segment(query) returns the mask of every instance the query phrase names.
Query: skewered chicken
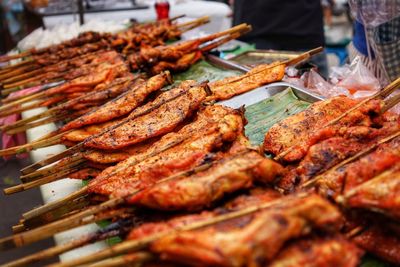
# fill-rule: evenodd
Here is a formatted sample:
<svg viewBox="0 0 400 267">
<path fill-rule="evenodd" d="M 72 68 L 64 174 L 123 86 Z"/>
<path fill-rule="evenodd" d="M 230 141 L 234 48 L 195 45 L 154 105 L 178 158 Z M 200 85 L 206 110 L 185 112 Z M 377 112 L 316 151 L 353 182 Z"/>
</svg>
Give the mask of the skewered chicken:
<svg viewBox="0 0 400 267">
<path fill-rule="evenodd" d="M 311 146 L 305 156 L 296 168 L 295 168 L 279 182 L 278 186 L 282 189 L 289 191 L 293 190 L 315 176 L 331 168 L 345 159 L 354 155 L 396 132 L 400 130 L 400 124 L 396 121 L 394 122 L 386 122 L 378 128 L 362 126 L 343 127 L 337 135 L 324 140 Z"/>
<path fill-rule="evenodd" d="M 160 135 L 161 134 L 171 131 L 186 119 L 188 119 L 200 106 L 206 97 L 206 84 L 203 84 L 192 87 L 183 94 L 168 102 L 161 106 L 157 109 L 137 118 L 128 118 L 126 122 L 121 125 L 116 127 L 97 137 L 91 138 L 84 143 L 86 147 L 106 149 L 116 149 L 135 144 Z"/>
<path fill-rule="evenodd" d="M 273 259 L 288 240 L 307 234 L 313 228 L 331 229 L 336 227 L 340 218 L 339 212 L 325 200 L 316 196 L 311 196 L 304 198 L 292 197 L 282 198 L 281 204 L 254 214 L 220 223 L 198 230 L 172 233 L 153 242 L 149 247 L 150 251 L 160 255 L 161 259 L 166 259 L 191 265 L 214 266 L 264 266 Z M 136 229 L 128 236 L 132 240 L 151 234 L 153 231 L 162 232 L 166 229 L 153 224 L 153 229 L 149 228 L 144 231 L 141 230 L 145 225 Z M 176 227 L 177 224 L 188 224 L 192 221 L 198 221 L 203 218 L 196 216 L 193 218 L 185 217 L 181 221 L 177 220 L 171 224 Z"/>
<path fill-rule="evenodd" d="M 284 161 L 291 162 L 301 159 L 307 152 L 309 147 L 321 140 L 328 138 L 335 134 L 341 127 L 355 125 L 363 125 L 367 126 L 373 124 L 373 114 L 378 114 L 383 105 L 383 101 L 377 100 L 371 101 L 361 108 L 354 111 L 349 114 L 337 124 L 320 129 L 328 122 L 338 117 L 357 103 L 357 101 L 346 97 L 339 96 L 327 100 L 314 103 L 306 110 L 288 118 L 283 120 L 274 126 L 266 133 L 264 141 L 264 147 L 265 151 L 277 155 L 285 153 L 282 158 Z"/>
<path fill-rule="evenodd" d="M 346 267 L 354 267 L 359 266 L 359 263 L 362 252 L 356 245 L 350 242 L 340 235 L 334 235 L 336 236 L 306 238 L 294 241 L 284 248 L 268 266 L 271 267 L 296 267 L 300 266 L 317 267 L 329 266 Z"/>
<path fill-rule="evenodd" d="M 79 128 L 86 125 L 91 124 L 95 124 L 104 122 L 116 118 L 120 117 L 129 113 L 144 101 L 149 94 L 162 88 L 167 84 L 172 82 L 170 74 L 166 72 L 159 75 L 154 76 L 144 83 L 139 84 L 125 93 L 113 100 L 108 102 L 95 110 L 95 111 L 85 115 L 67 124 L 61 128 L 61 131 L 66 131 L 72 129 Z"/>
</svg>

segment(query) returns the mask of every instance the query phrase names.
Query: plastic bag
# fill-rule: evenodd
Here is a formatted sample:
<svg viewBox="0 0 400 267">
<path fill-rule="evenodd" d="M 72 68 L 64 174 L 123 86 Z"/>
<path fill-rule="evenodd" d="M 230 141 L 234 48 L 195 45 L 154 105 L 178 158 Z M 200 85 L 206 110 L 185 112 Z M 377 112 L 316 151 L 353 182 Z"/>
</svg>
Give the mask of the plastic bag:
<svg viewBox="0 0 400 267">
<path fill-rule="evenodd" d="M 304 84 L 306 88 L 315 93 L 325 97 L 331 97 L 341 95 L 351 96 L 348 90 L 339 86 L 336 86 L 332 84 L 327 81 L 318 73 L 314 70 L 312 69 L 310 72 L 303 74 L 302 79 L 304 80 Z"/>
<path fill-rule="evenodd" d="M 389 21 L 396 17 L 400 15 L 400 1 L 396 0 L 349 0 L 349 3 L 353 17 L 368 27 L 375 27 L 381 24 Z"/>
<path fill-rule="evenodd" d="M 350 72 L 346 72 L 347 76 L 337 83 L 337 86 L 345 88 L 352 94 L 354 94 L 358 91 L 377 91 L 381 88 L 380 84 L 378 80 L 362 63 L 359 57 L 356 57 L 353 61 L 349 66 Z"/>
</svg>

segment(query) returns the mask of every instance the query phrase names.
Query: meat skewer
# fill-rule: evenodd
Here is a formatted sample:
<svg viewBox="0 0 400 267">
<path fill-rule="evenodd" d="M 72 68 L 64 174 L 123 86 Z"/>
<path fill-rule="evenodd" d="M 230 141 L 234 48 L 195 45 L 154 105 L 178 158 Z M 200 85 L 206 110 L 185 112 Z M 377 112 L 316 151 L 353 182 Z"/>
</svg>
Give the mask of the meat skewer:
<svg viewBox="0 0 400 267">
<path fill-rule="evenodd" d="M 94 70 L 98 73 L 91 75 L 83 76 L 75 79 L 56 87 L 50 88 L 44 91 L 33 94 L 6 104 L 0 107 L 0 112 L 3 112 L 11 108 L 13 108 L 23 103 L 29 102 L 33 100 L 48 99 L 52 97 L 62 96 L 65 98 L 74 98 L 73 93 L 80 92 L 85 92 L 90 91 L 98 84 L 108 80 L 112 80 L 113 78 L 128 72 L 127 67 L 121 62 L 114 64 L 103 63 Z"/>
<path fill-rule="evenodd" d="M 92 208 L 87 209 L 80 213 L 70 216 L 72 217 L 67 218 L 51 223 L 48 225 L 23 233 L 19 234 L 21 238 L 27 237 L 26 242 L 32 242 L 33 240 L 37 240 L 53 234 L 57 231 L 71 227 L 71 225 L 76 225 L 76 223 L 80 224 L 82 222 L 81 218 L 82 219 L 92 212 L 96 212 L 97 213 L 104 209 L 108 209 L 118 204 L 125 202 L 126 197 L 118 197 L 110 200 Z M 103 182 L 97 181 L 94 185 L 93 189 L 98 188 L 97 190 L 104 192 L 108 188 L 102 186 Z M 196 165 L 202 162 L 197 160 L 196 160 L 194 161 L 190 161 L 188 165 L 183 165 L 180 167 L 184 170 L 189 167 L 197 166 Z M 225 133 L 218 134 L 214 137 L 214 133 L 208 136 L 199 137 L 205 140 L 201 142 L 207 141 L 209 137 L 216 138 L 221 134 L 226 135 Z M 153 165 L 151 157 L 145 162 L 141 163 L 141 165 L 145 166 L 148 164 Z M 11 242 L 15 236 L 14 237 L 3 239 L 1 243 L 3 244 Z M 194 151 L 193 152 L 187 151 L 193 154 L 192 155 L 191 158 L 198 157 L 198 152 Z M 189 140 L 189 143 L 185 144 L 189 148 L 195 149 Z M 150 186 L 152 181 L 143 181 L 144 184 L 141 186 L 145 186 L 148 182 Z M 137 189 L 134 189 L 132 193 L 140 191 L 140 187 L 137 187 Z M 176 172 L 181 169 L 174 168 L 170 171 Z M 225 138 L 232 138 L 229 133 Z M 181 153 L 179 149 L 175 149 L 177 153 Z M 163 178 L 159 176 L 153 177 L 158 179 Z M 156 160 L 158 158 L 163 159 L 161 156 L 159 157 L 155 157 Z M 74 220 L 74 223 L 69 222 L 69 220 Z M 173 150 L 171 156 L 175 155 Z M 156 172 L 158 168 L 159 168 L 154 166 Z M 171 177 L 168 179 L 177 179 Z M 231 130 L 225 129 L 230 132 Z M 161 180 L 156 183 L 162 182 Z M 213 141 L 211 144 L 215 144 Z M 176 159 L 175 158 L 171 159 L 172 160 Z M 254 166 L 254 163 L 251 164 Z M 18 246 L 18 244 L 14 244 Z"/>
<path fill-rule="evenodd" d="M 76 109 L 76 105 L 81 104 L 89 104 L 94 101 L 107 101 L 108 99 L 116 97 L 130 88 L 130 86 L 134 86 L 134 85 L 144 81 L 139 77 L 129 74 L 127 76 L 115 79 L 115 80 L 108 84 L 104 84 L 103 88 L 99 88 L 92 92 L 68 101 L 58 106 L 52 108 L 44 112 L 34 116 L 24 119 L 18 121 L 12 124 L 2 126 L 0 129 L 1 131 L 5 131 L 12 130 L 25 125 L 34 121 L 48 117 L 55 116 L 65 116 L 65 114 L 69 114 L 70 110 Z"/>
<path fill-rule="evenodd" d="M 231 34 L 233 33 L 246 31 L 250 28 L 246 25 L 240 25 L 233 28 L 223 32 L 207 36 L 195 41 L 200 43 L 206 41 L 212 40 L 213 38 L 217 38 L 223 36 L 227 34 Z M 23 103 L 39 97 L 45 96 L 49 95 L 49 91 L 46 91 L 46 93 L 40 93 L 37 95 L 25 97 L 24 100 L 19 100 L 12 103 L 10 103 L 0 108 L 0 111 L 13 106 L 17 104 Z M 194 58 L 189 60 L 189 62 L 184 63 L 184 69 L 185 69 L 198 60 L 198 58 Z M 50 92 L 54 92 L 55 91 L 59 92 L 61 90 L 59 89 L 57 90 L 50 90 Z M 228 41 L 231 37 L 227 38 L 229 39 L 225 39 L 222 43 Z M 186 60 L 185 56 L 181 59 Z M 176 63 L 180 64 L 179 61 Z M 180 46 L 182 45 L 178 45 L 178 47 Z"/>
<path fill-rule="evenodd" d="M 262 218 L 264 215 L 270 218 L 267 214 L 275 214 L 274 209 L 282 210 L 278 207 L 288 207 L 288 205 L 282 204 L 282 199 L 278 199 L 265 203 L 261 203 L 256 205 L 243 208 L 236 211 L 230 212 L 223 215 L 219 215 L 186 224 L 176 226 L 172 229 L 151 234 L 142 238 L 130 240 L 114 246 L 110 249 L 106 249 L 97 253 L 78 259 L 54 265 L 52 266 L 76 266 L 101 260 L 113 256 L 125 253 L 138 251 L 146 248 L 152 243 L 165 240 L 174 236 L 182 234 L 183 235 L 192 233 L 191 231 L 203 228 L 207 231 L 206 227 L 231 220 L 241 218 L 248 215 L 259 213 Z M 321 210 L 325 216 L 321 216 L 315 225 L 331 225 L 338 220 L 340 216 L 336 209 L 321 199 L 310 197 L 309 198 L 302 196 L 289 196 L 291 197 L 286 197 L 284 203 L 293 204 L 300 199 L 304 203 L 308 202 L 310 205 L 302 205 L 295 207 L 297 205 L 289 205 L 292 207 L 286 212 L 295 214 L 308 209 L 311 211 L 314 208 L 321 208 Z M 275 237 L 277 232 L 273 231 Z M 266 222 L 261 225 L 268 225 Z"/>
<path fill-rule="evenodd" d="M 210 83 L 211 89 L 214 93 L 217 93 L 221 90 L 219 97 L 219 99 L 227 99 L 246 90 L 247 91 L 257 87 L 262 84 L 270 82 L 275 78 L 279 80 L 282 76 L 284 72 L 284 68 L 281 64 L 275 68 L 269 69 L 269 66 L 265 66 L 266 70 L 264 72 L 260 72 L 254 75 L 253 79 L 250 75 L 245 75 L 244 81 L 245 85 L 243 85 L 238 82 L 231 85 L 230 90 L 231 92 L 227 95 L 223 95 L 221 91 L 226 90 L 220 84 Z M 8 151 L 4 151 L 3 153 L 12 153 L 17 149 L 9 149 Z M 9 130 L 11 126 L 5 127 L 4 128 Z M 23 151 L 24 146 L 18 148 Z M 273 72 L 269 77 L 270 72 L 269 71 Z M 251 81 L 246 81 L 251 78 Z M 279 73 L 276 77 L 275 75 Z M 266 76 L 263 75 L 266 74 Z"/>
<path fill-rule="evenodd" d="M 51 72 L 45 71 L 44 70 L 40 70 L 43 74 L 38 76 L 43 76 L 41 77 L 34 77 L 30 78 L 26 81 L 19 81 L 18 84 L 5 84 L 3 80 L 3 87 L 8 89 L 5 89 L 8 93 L 12 91 L 19 90 L 17 89 L 21 87 L 16 87 L 14 86 L 19 86 L 26 83 L 26 82 L 30 82 L 33 80 L 37 80 L 39 81 L 45 79 L 55 79 L 53 78 L 64 76 L 68 78 L 68 74 L 63 73 L 63 68 L 65 71 L 65 66 L 60 69 L 61 65 L 56 64 L 51 68 L 55 71 Z M 208 22 L 208 18 L 201 18 L 199 19 L 189 23 L 185 23 L 187 24 L 186 26 L 182 28 L 182 32 L 190 29 L 196 26 L 196 27 L 207 22 Z M 167 36 L 172 38 L 172 36 L 168 33 L 171 33 L 171 31 L 167 31 L 167 35 L 162 32 L 162 31 L 157 34 L 161 34 L 165 39 Z M 23 77 L 29 77 L 29 74 L 23 74 Z M 141 31 L 140 31 L 136 34 L 143 34 L 148 35 L 147 33 L 141 33 Z M 149 35 L 149 36 L 145 38 L 154 38 L 156 37 L 152 35 L 152 37 Z M 128 38 L 135 38 L 138 36 L 134 35 L 130 37 Z M 165 28 L 166 26 L 161 24 L 161 28 Z M 68 55 L 71 54 L 64 51 L 65 52 L 62 52 Z M 36 74 L 39 70 L 33 70 Z M 64 62 L 69 63 L 69 59 Z M 17 79 L 14 76 L 13 79 Z M 188 24 L 189 28 L 186 27 Z M 171 27 L 175 27 L 174 25 Z M 178 35 L 180 34 L 179 32 Z"/>
<path fill-rule="evenodd" d="M 359 110 L 363 113 L 363 106 L 373 105 L 374 101 L 385 98 L 400 86 L 400 78 L 399 78 L 384 89 L 378 93 L 362 101 L 353 104 L 351 100 L 347 101 L 348 109 L 343 109 L 344 106 L 340 107 L 337 105 L 338 109 L 335 111 L 332 109 L 332 114 L 338 114 L 338 116 L 329 114 L 329 115 L 323 113 L 322 116 L 325 124 L 322 128 L 316 127 L 319 124 L 313 125 L 311 124 L 307 127 L 301 126 L 305 129 L 300 138 L 303 138 L 298 142 L 293 142 L 291 141 L 286 144 L 287 140 L 280 140 L 272 136 L 276 128 L 270 130 L 267 134 L 265 138 L 266 141 L 264 145 L 266 151 L 271 151 L 276 155 L 275 159 L 278 160 L 295 161 L 302 157 L 307 150 L 309 145 L 313 143 L 313 135 L 316 136 L 315 132 L 317 129 L 320 134 L 324 134 L 324 130 L 336 124 L 340 125 L 340 121 L 344 119 L 351 121 L 351 116 L 356 116 Z M 312 116 L 304 112 L 298 114 L 299 119 L 304 120 L 304 123 L 308 123 L 308 118 Z M 320 103 L 316 103 L 315 105 L 318 111 Z M 281 143 L 270 143 L 271 141 L 275 142 L 276 139 Z M 277 125 L 276 130 L 279 132 L 280 125 Z M 323 102 L 322 105 L 332 103 L 328 101 L 329 102 Z M 279 149 L 277 150 L 272 146 L 275 146 Z M 284 124 L 285 120 L 280 123 L 280 124 Z M 341 114 L 340 114 L 343 110 L 347 110 Z M 331 101 L 335 102 L 335 98 Z M 393 103 L 389 104 L 393 106 Z M 313 118 L 315 121 L 316 117 Z"/>
<path fill-rule="evenodd" d="M 231 116 L 235 114 L 232 110 L 224 108 L 220 106 L 210 106 L 199 112 L 196 119 L 191 123 L 185 126 L 180 130 L 175 133 L 170 133 L 164 136 L 151 147 L 147 148 L 139 153 L 128 158 L 124 161 L 119 163 L 115 167 L 111 167 L 99 175 L 95 180 L 106 180 L 113 176 L 123 179 L 135 174 L 136 170 L 135 165 L 149 157 L 152 157 L 164 151 L 168 154 L 170 149 L 179 146 L 175 149 L 178 153 L 180 148 L 189 144 L 191 142 L 181 143 L 194 138 L 197 135 L 201 136 L 214 129 L 219 121 L 223 122 Z M 48 211 L 52 208 L 57 208 L 62 204 L 62 200 L 57 202 L 52 203 L 30 212 L 24 214 L 24 218 L 29 219 Z M 85 188 L 78 193 L 71 194 L 74 197 L 67 197 L 66 201 L 71 201 L 71 199 L 78 197 L 87 192 L 88 188 Z M 165 158 L 166 161 L 169 158 Z"/>
</svg>

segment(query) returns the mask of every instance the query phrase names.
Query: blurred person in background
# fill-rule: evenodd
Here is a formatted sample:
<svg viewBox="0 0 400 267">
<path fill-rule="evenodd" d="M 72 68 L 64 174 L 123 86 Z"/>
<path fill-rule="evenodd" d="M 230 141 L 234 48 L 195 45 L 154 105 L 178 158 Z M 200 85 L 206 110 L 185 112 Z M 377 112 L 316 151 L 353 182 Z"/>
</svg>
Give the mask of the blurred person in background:
<svg viewBox="0 0 400 267">
<path fill-rule="evenodd" d="M 348 48 L 350 60 L 358 56 L 364 64 L 379 80 L 383 87 L 400 76 L 400 0 L 349 0 L 349 2 L 354 20 L 354 34 L 353 39 Z"/>
<path fill-rule="evenodd" d="M 230 0 L 233 7 L 233 24 L 247 23 L 253 25 L 253 30 L 249 33 L 240 38 L 243 41 L 255 44 L 257 49 L 267 49 L 293 51 L 304 51 L 325 45 L 323 15 L 323 10 L 321 0 Z M 321 53 L 313 57 L 312 62 L 318 66 L 319 71 L 323 76 L 327 77 L 327 61 L 325 53 Z"/>
</svg>

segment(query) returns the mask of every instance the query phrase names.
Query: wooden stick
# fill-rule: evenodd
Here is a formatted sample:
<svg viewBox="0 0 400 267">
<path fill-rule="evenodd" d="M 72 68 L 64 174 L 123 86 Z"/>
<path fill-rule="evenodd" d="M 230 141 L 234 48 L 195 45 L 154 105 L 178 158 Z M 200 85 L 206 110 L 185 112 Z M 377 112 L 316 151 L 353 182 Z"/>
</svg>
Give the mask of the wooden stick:
<svg viewBox="0 0 400 267">
<path fill-rule="evenodd" d="M 11 109 L 0 112 L 0 118 L 3 117 L 5 117 L 14 114 L 19 114 L 25 111 L 41 107 L 41 105 L 47 100 L 43 99 L 45 100 L 40 100 L 31 104 L 27 105 L 24 105 L 19 107 L 15 107 Z"/>
<path fill-rule="evenodd" d="M 156 259 L 157 257 L 153 254 L 149 252 L 145 252 L 141 251 L 142 252 L 138 252 L 127 255 L 122 256 L 104 260 L 90 265 L 87 267 L 103 267 L 130 266 L 134 263 L 138 264 L 147 262 Z"/>
<path fill-rule="evenodd" d="M 0 131 L 7 131 L 12 129 L 17 128 L 33 121 L 39 120 L 40 119 L 47 118 L 51 116 L 55 116 L 58 114 L 53 114 L 52 108 L 43 112 L 33 116 L 23 119 L 17 121 L 11 124 L 1 126 L 0 129 Z"/>
<path fill-rule="evenodd" d="M 22 214 L 22 216 L 25 220 L 29 220 L 33 218 L 37 217 L 49 211 L 60 207 L 73 200 L 83 196 L 87 194 L 88 190 L 88 187 L 82 187 L 81 189 L 67 196 L 52 202 L 48 203 L 37 208 Z"/>
<path fill-rule="evenodd" d="M 23 103 L 29 102 L 33 100 L 37 100 L 47 95 L 46 94 L 45 92 L 39 92 L 28 96 L 0 106 L 0 112 L 3 112 L 7 110 Z"/>
<path fill-rule="evenodd" d="M 0 73 L 2 74 L 11 70 L 13 70 L 21 66 L 29 64 L 34 62 L 35 60 L 31 58 L 32 59 L 26 59 L 28 60 L 21 61 L 15 64 L 5 66 L 0 68 Z"/>
<path fill-rule="evenodd" d="M 116 198 L 105 202 L 99 205 L 85 210 L 79 213 L 72 216 L 29 231 L 21 233 L 8 237 L 0 239 L 0 251 L 2 251 L 32 243 L 42 239 L 47 238 L 55 234 L 75 227 L 84 225 L 104 219 L 114 217 L 115 213 L 111 212 L 101 213 L 110 209 L 117 206 L 119 204 L 123 203 L 123 199 Z M 96 216 L 92 214 L 100 214 Z"/>
<path fill-rule="evenodd" d="M 19 127 L 13 128 L 6 131 L 6 133 L 11 135 L 16 134 L 21 132 L 25 132 L 26 130 L 30 129 L 43 125 L 47 124 L 61 121 L 68 117 L 65 115 L 59 115 L 61 116 L 56 116 L 43 119 L 38 121 L 23 125 Z"/>
<path fill-rule="evenodd" d="M 42 171 L 44 172 L 36 172 L 31 175 L 21 176 L 21 182 L 24 184 L 34 182 L 41 183 L 50 179 L 51 178 L 48 177 L 53 177 L 53 179 L 57 179 L 57 178 L 53 176 L 57 174 L 63 173 L 64 177 L 59 176 L 59 178 L 64 178 L 68 175 L 78 170 L 87 161 L 85 158 L 79 158 L 72 161 L 67 162 L 65 163 L 60 166 L 58 165 L 53 168 L 47 168 Z M 53 182 L 54 180 L 51 179 Z"/>
<path fill-rule="evenodd" d="M 29 72 L 23 71 L 24 69 L 19 69 L 15 71 L 14 70 L 12 77 L 10 74 L 10 77 L 4 76 L 0 78 L 3 84 L 7 84 L 15 82 L 22 81 L 25 79 L 30 78 L 35 75 L 42 74 L 43 74 L 43 69 L 37 69 Z M 17 75 L 15 75 L 19 72 L 22 72 Z M 29 68 L 24 68 L 26 69 L 24 70 L 28 69 Z M 38 77 L 37 75 L 36 77 Z"/>
<path fill-rule="evenodd" d="M 4 56 L 0 57 L 0 62 L 5 62 L 17 59 L 31 55 L 31 51 L 29 50 L 22 52 L 17 54 Z"/>
<path fill-rule="evenodd" d="M 17 76 L 22 74 L 26 74 L 26 71 L 30 71 L 34 66 L 35 65 L 27 65 L 22 67 L 3 74 L 0 74 L 0 81 L 2 81 L 11 77 Z"/>
<path fill-rule="evenodd" d="M 77 266 L 94 262 L 126 253 L 135 252 L 147 248 L 149 244 L 165 236 L 179 232 L 195 230 L 219 223 L 221 222 L 230 220 L 245 216 L 274 206 L 278 206 L 282 203 L 280 199 L 270 201 L 256 206 L 252 206 L 236 211 L 227 213 L 188 224 L 176 227 L 173 229 L 156 233 L 140 239 L 125 241 L 116 245 L 111 248 L 108 248 L 93 254 L 69 261 L 50 265 L 52 267 L 68 267 Z M 295 197 L 303 198 L 307 196 L 307 194 L 299 194 Z"/>
<path fill-rule="evenodd" d="M 202 52 L 206 52 L 211 50 L 217 47 L 234 39 L 236 39 L 241 36 L 241 32 L 237 32 L 237 33 L 232 34 L 218 40 L 200 48 L 200 49 Z M 250 32 L 250 29 L 249 30 Z"/>
<path fill-rule="evenodd" d="M 21 173 L 25 175 L 35 171 L 47 165 L 55 162 L 63 158 L 74 154 L 78 152 L 84 148 L 84 143 L 82 142 L 70 148 L 69 148 L 62 152 L 55 155 L 49 157 L 43 160 L 36 163 L 30 165 L 22 169 L 21 168 Z"/>
<path fill-rule="evenodd" d="M 366 103 L 374 99 L 376 99 L 381 98 L 381 99 L 385 98 L 389 95 L 395 90 L 400 87 L 400 78 L 398 78 L 386 87 L 384 89 L 360 102 L 337 118 L 329 122 L 322 127 L 323 128 L 334 124 L 346 116 L 353 111 L 357 109 Z"/>
<path fill-rule="evenodd" d="M 24 80 L 11 83 L 5 84 L 3 82 L 3 88 L 6 89 L 17 87 L 21 87 L 28 84 L 39 81 L 41 78 L 45 77 L 46 74 L 45 73 L 40 75 L 36 77 L 34 77 L 28 78 Z"/>
<path fill-rule="evenodd" d="M 365 149 L 353 156 L 344 160 L 338 164 L 329 169 L 322 174 L 318 175 L 301 185 L 302 188 L 307 188 L 313 185 L 319 180 L 325 176 L 326 174 L 336 170 L 343 166 L 356 160 L 363 156 L 368 154 L 374 150 L 380 145 L 390 141 L 394 139 L 395 138 L 400 136 L 400 131 L 399 131 L 385 138 Z"/>
<path fill-rule="evenodd" d="M 247 25 L 249 24 L 243 23 L 239 25 L 238 25 L 224 31 L 219 32 L 217 33 L 211 34 L 207 36 L 196 39 L 201 43 L 204 43 L 218 38 L 227 35 L 242 31 L 246 29 L 251 26 Z"/>
<path fill-rule="evenodd" d="M 382 108 L 381 113 L 384 113 L 396 105 L 400 102 L 400 94 L 399 94 L 395 96 L 393 96 L 393 97 L 386 100 L 385 102 L 385 106 Z"/>
<path fill-rule="evenodd" d="M 399 171 L 399 168 L 393 167 L 393 168 L 386 170 L 378 175 L 365 182 L 364 182 L 357 187 L 353 188 L 347 192 L 343 195 L 339 195 L 339 196 L 335 198 L 335 201 L 340 204 L 344 206 L 346 206 L 347 203 L 346 203 L 348 199 L 352 197 L 357 191 L 359 187 L 363 187 L 367 186 L 372 183 L 377 182 L 374 180 L 378 179 L 382 179 Z"/>
<path fill-rule="evenodd" d="M 75 166 L 68 169 L 62 170 L 58 172 L 43 178 L 39 179 L 29 182 L 24 183 L 10 187 L 6 188 L 3 190 L 6 195 L 12 194 L 23 191 L 49 183 L 64 178 L 66 178 L 67 175 L 72 173 L 81 169 L 81 165 L 80 163 Z"/>
<path fill-rule="evenodd" d="M 132 226 L 133 220 L 127 219 L 110 224 L 106 228 L 99 230 L 94 233 L 88 234 L 78 239 L 59 245 L 55 246 L 39 252 L 35 253 L 14 261 L 5 264 L 4 267 L 10 267 L 25 266 L 41 260 L 48 259 L 77 248 L 86 245 L 100 241 L 105 239 L 123 234 Z"/>
<path fill-rule="evenodd" d="M 186 22 L 179 24 L 176 25 L 177 28 L 184 28 L 189 26 L 189 27 L 193 25 L 196 25 L 200 23 L 201 24 L 199 25 L 204 24 L 205 21 L 209 22 L 210 21 L 210 17 L 208 16 L 204 16 L 202 17 L 201 17 L 197 19 Z"/>
<path fill-rule="evenodd" d="M 62 169 L 63 169 L 74 166 L 74 165 L 79 164 L 87 160 L 83 158 L 82 153 L 78 153 L 73 155 L 67 160 L 62 161 L 50 166 L 46 168 L 41 169 L 26 175 L 22 175 L 20 178 L 23 183 L 33 181 L 45 176 L 48 175 L 58 172 Z"/>
<path fill-rule="evenodd" d="M 27 174 L 36 170 L 51 163 L 55 162 L 61 159 L 66 156 L 71 155 L 79 151 L 84 149 L 85 143 L 106 133 L 120 126 L 125 123 L 135 119 L 148 113 L 173 100 L 182 95 L 187 93 L 187 91 L 182 92 L 182 93 L 170 98 L 156 105 L 152 106 L 145 110 L 139 113 L 135 114 L 135 116 L 128 116 L 127 118 L 116 124 L 111 126 L 99 133 L 89 137 L 82 142 L 56 155 L 52 156 L 48 158 L 31 165 L 21 170 L 22 174 Z"/>
<path fill-rule="evenodd" d="M 92 205 L 91 204 L 91 200 L 89 195 L 83 196 L 68 202 L 64 205 L 56 209 L 54 209 L 49 212 L 43 213 L 42 215 L 26 220 L 21 221 L 23 226 L 24 226 L 25 230 L 37 228 L 49 223 L 62 219 L 66 218 L 78 213 Z"/>
<path fill-rule="evenodd" d="M 0 156 L 14 155 L 17 154 L 26 153 L 36 149 L 50 146 L 60 144 L 60 138 L 50 138 L 49 140 L 45 140 L 26 144 L 6 149 L 0 150 Z"/>
<path fill-rule="evenodd" d="M 202 21 L 196 24 L 190 25 L 192 26 L 185 27 L 185 28 L 180 30 L 181 33 L 184 33 L 200 26 L 206 24 L 210 22 L 209 20 L 206 20 Z"/>
</svg>

